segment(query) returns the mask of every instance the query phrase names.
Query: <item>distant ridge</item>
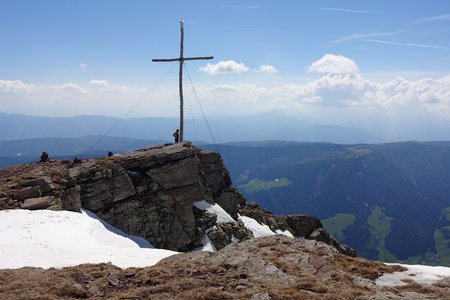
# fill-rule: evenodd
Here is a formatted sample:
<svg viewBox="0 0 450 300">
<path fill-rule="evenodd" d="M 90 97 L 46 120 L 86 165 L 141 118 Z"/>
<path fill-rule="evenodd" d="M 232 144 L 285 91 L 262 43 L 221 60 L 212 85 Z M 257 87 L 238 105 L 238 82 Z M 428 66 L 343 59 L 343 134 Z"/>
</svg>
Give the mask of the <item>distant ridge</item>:
<svg viewBox="0 0 450 300">
<path fill-rule="evenodd" d="M 381 139 L 362 129 L 358 128 L 329 125 L 293 117 L 278 111 L 242 116 L 214 118 L 208 121 L 217 142 L 221 143 L 230 142 L 255 140 L 259 141 L 268 140 L 284 140 L 314 142 L 328 142 L 349 144 L 354 143 L 368 143 L 381 142 Z M 111 117 L 99 116 L 51 117 L 43 117 L 14 114 L 0 113 L 0 128 L 4 129 L 0 133 L 0 140 L 12 140 L 51 137 L 79 137 L 91 135 L 102 135 L 109 131 L 120 119 Z M 178 127 L 178 118 L 153 118 L 132 118 L 123 120 L 115 129 L 110 132 L 109 136 L 151 140 L 171 140 L 173 131 Z M 192 120 L 186 119 L 185 124 L 186 140 L 212 141 L 211 137 L 204 120 Z"/>
</svg>

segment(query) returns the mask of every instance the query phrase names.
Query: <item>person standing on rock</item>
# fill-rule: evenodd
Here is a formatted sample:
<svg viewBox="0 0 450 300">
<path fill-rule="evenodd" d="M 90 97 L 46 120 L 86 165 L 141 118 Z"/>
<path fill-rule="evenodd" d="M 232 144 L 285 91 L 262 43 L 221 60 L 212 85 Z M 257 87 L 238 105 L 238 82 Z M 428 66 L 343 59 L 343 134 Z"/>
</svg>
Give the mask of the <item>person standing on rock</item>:
<svg viewBox="0 0 450 300">
<path fill-rule="evenodd" d="M 177 128 L 175 132 L 173 134 L 174 139 L 175 143 L 179 143 L 180 141 L 180 130 Z"/>
</svg>

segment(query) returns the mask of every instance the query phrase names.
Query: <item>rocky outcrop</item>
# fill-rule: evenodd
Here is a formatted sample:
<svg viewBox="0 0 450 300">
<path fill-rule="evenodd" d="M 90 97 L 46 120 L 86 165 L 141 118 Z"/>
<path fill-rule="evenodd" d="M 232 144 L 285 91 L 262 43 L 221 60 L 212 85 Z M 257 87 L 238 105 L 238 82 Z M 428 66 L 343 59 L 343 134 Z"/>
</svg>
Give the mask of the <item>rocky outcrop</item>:
<svg viewBox="0 0 450 300">
<path fill-rule="evenodd" d="M 345 245 L 341 244 L 326 231 L 318 218 L 308 215 L 289 215 L 285 216 L 275 215 L 270 211 L 260 208 L 258 204 L 254 202 L 250 202 L 238 210 L 241 215 L 250 217 L 256 220 L 260 223 L 268 225 L 272 231 L 276 232 L 277 230 L 288 231 L 295 237 L 302 237 L 313 240 L 320 241 L 333 246 L 341 253 L 351 256 L 356 256 L 356 251 Z"/>
<path fill-rule="evenodd" d="M 322 241 L 331 245 L 343 253 L 354 256 L 352 250 L 339 244 L 325 231 L 317 218 L 303 215 L 276 216 L 252 203 L 247 204 L 242 195 L 232 186 L 230 177 L 219 154 L 201 150 L 186 142 L 158 146 L 109 157 L 72 161 L 57 161 L 53 160 L 4 169 L 0 169 L 0 209 L 20 208 L 27 209 L 46 209 L 80 211 L 81 207 L 91 211 L 107 222 L 127 233 L 145 238 L 156 247 L 180 251 L 186 251 L 201 247 L 210 241 L 215 249 L 220 249 L 232 243 L 253 238 L 253 233 L 245 225 L 239 216 L 246 216 L 268 226 L 274 233 L 279 231 L 290 232 L 293 236 Z M 195 204 L 203 200 L 203 210 Z"/>
<path fill-rule="evenodd" d="M 221 158 L 216 153 L 201 151 L 187 143 L 180 143 L 173 145 L 160 146 L 128 153 L 123 155 L 83 162 L 70 169 L 69 174 L 77 183 L 81 189 L 80 195 L 82 207 L 92 211 L 109 223 L 130 234 L 137 235 L 145 238 L 157 247 L 181 251 L 185 251 L 202 246 L 206 227 L 201 221 L 208 223 L 207 218 L 200 218 L 201 212 L 194 212 L 194 203 L 201 200 L 206 200 L 212 203 L 217 199 L 225 198 L 236 205 L 241 199 L 235 199 L 227 195 L 241 195 L 230 187 L 231 180 L 223 165 Z M 215 226 L 213 221 L 210 225 Z"/>
<path fill-rule="evenodd" d="M 81 207 L 81 203 L 79 195 L 80 188 L 72 178 L 68 175 L 68 171 L 72 165 L 69 161 L 55 161 L 53 160 L 41 163 L 36 163 L 1 169 L 0 170 L 0 209 L 15 209 L 19 208 L 28 209 L 44 209 L 61 210 L 80 211 Z"/>
</svg>

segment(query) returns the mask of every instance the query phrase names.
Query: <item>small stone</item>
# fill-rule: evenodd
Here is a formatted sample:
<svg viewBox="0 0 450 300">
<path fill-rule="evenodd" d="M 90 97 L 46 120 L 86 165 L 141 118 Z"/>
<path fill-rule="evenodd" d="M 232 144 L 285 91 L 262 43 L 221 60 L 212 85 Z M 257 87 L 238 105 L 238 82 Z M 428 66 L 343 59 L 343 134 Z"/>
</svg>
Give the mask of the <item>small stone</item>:
<svg viewBox="0 0 450 300">
<path fill-rule="evenodd" d="M 129 278 L 132 277 L 134 277 L 136 275 L 137 271 L 134 269 L 130 269 L 128 270 L 127 270 L 125 274 L 124 273 L 125 277 Z"/>
<path fill-rule="evenodd" d="M 110 285 L 115 286 L 117 286 L 119 284 L 119 280 L 117 276 L 113 273 L 109 273 L 106 277 Z"/>
<path fill-rule="evenodd" d="M 39 186 L 40 188 L 41 193 L 46 193 L 52 191 L 54 188 L 52 181 L 49 176 L 44 176 L 42 177 L 26 181 L 19 184 L 19 186 L 24 187 L 28 187 Z"/>
<path fill-rule="evenodd" d="M 257 293 L 251 296 L 250 300 L 270 300 L 272 299 L 269 294 L 268 292 L 259 292 L 261 293 Z"/>
<path fill-rule="evenodd" d="M 46 209 L 52 206 L 55 200 L 53 196 L 47 196 L 49 197 L 30 198 L 25 200 L 21 207 L 23 209 L 35 210 L 40 209 Z"/>
<path fill-rule="evenodd" d="M 23 188 L 16 193 L 14 197 L 15 199 L 20 200 L 24 200 L 28 198 L 37 198 L 41 196 L 40 186 L 34 186 L 32 187 L 27 187 Z"/>
<path fill-rule="evenodd" d="M 103 294 L 100 290 L 95 284 L 91 284 L 88 290 L 88 293 L 92 296 L 102 296 Z"/>
</svg>

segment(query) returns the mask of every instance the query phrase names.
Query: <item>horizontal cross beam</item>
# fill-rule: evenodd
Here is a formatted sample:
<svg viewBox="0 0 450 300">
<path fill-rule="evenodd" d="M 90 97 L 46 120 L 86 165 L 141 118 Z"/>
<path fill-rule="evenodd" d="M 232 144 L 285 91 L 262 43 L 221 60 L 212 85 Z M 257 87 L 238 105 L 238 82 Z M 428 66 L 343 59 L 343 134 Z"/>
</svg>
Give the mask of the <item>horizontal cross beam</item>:
<svg viewBox="0 0 450 300">
<path fill-rule="evenodd" d="M 179 58 L 161 59 L 152 59 L 152 62 L 166 62 L 181 61 L 198 60 L 210 60 L 215 58 L 212 56 L 208 56 L 206 57 L 183 57 Z"/>
</svg>

